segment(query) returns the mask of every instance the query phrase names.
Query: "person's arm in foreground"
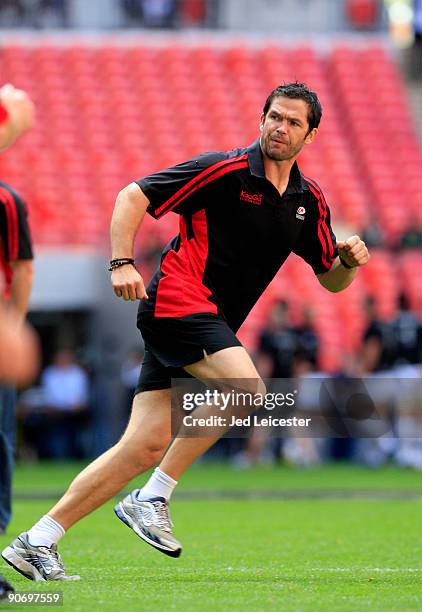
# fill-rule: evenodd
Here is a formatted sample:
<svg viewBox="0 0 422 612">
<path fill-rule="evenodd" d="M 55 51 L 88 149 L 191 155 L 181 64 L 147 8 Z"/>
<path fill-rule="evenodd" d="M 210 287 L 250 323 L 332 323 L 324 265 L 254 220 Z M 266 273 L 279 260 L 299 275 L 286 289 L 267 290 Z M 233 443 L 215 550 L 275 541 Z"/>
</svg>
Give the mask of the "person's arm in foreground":
<svg viewBox="0 0 422 612">
<path fill-rule="evenodd" d="M 0 300 L 0 382 L 5 383 L 23 385 L 30 383 L 34 378 L 38 370 L 39 362 L 39 356 L 37 339 L 32 329 L 26 325 L 17 325 L 15 316 L 12 316 L 9 309 L 8 310 Z"/>
<path fill-rule="evenodd" d="M 369 261 L 370 256 L 367 248 L 365 244 L 359 237 L 355 235 L 344 241 L 337 242 L 337 247 L 339 255 L 335 260 L 329 271 L 318 275 L 318 280 L 323 287 L 332 292 L 338 292 L 343 290 L 349 286 L 353 281 L 356 275 L 358 267 L 365 265 Z M 343 260 L 350 268 L 345 267 L 342 263 Z"/>
<path fill-rule="evenodd" d="M 33 274 L 33 264 L 32 260 L 19 259 L 11 262 L 13 273 L 11 288 L 10 301 L 9 303 L 17 317 L 17 323 L 23 323 L 27 313 L 32 284 Z"/>
<path fill-rule="evenodd" d="M 120 192 L 117 197 L 112 217 L 110 231 L 111 237 L 112 259 L 133 258 L 133 247 L 136 234 L 144 218 L 149 202 L 139 186 L 132 182 Z M 111 282 L 116 296 L 126 300 L 148 299 L 142 277 L 133 265 L 129 264 L 113 270 L 111 276 Z"/>
<path fill-rule="evenodd" d="M 5 84 L 0 89 L 0 151 L 3 151 L 14 143 L 16 139 L 32 127 L 34 120 L 34 106 L 28 95 L 23 90 L 17 89 L 12 84 Z"/>
</svg>

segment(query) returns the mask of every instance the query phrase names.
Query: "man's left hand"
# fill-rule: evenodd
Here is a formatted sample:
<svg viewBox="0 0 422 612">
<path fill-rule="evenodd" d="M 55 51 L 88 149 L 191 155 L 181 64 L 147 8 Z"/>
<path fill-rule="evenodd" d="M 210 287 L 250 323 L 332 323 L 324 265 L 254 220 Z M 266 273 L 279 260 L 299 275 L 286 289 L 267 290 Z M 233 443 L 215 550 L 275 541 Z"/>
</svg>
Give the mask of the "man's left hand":
<svg viewBox="0 0 422 612">
<path fill-rule="evenodd" d="M 353 268 L 365 265 L 370 260 L 370 254 L 365 244 L 358 235 L 354 235 L 346 240 L 337 242 L 337 245 L 339 256 L 344 262 Z"/>
</svg>

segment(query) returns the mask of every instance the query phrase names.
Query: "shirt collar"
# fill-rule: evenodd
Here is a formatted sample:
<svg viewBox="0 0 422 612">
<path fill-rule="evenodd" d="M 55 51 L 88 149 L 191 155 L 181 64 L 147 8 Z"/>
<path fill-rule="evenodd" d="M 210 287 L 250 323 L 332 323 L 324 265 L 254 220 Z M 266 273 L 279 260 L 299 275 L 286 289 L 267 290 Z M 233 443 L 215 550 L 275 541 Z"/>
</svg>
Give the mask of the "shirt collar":
<svg viewBox="0 0 422 612">
<path fill-rule="evenodd" d="M 249 168 L 252 175 L 261 178 L 266 179 L 262 153 L 259 138 L 247 148 Z M 303 177 L 296 161 L 295 161 L 292 167 L 290 174 L 288 186 L 285 193 L 300 193 L 309 190 L 308 184 Z"/>
</svg>

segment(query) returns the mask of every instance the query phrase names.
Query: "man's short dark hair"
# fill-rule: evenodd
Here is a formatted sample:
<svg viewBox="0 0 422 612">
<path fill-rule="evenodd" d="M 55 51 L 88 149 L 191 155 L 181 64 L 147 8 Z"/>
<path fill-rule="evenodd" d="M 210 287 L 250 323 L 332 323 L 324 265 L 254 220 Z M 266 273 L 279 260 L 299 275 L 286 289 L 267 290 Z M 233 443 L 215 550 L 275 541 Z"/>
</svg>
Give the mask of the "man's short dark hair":
<svg viewBox="0 0 422 612">
<path fill-rule="evenodd" d="M 308 104 L 308 116 L 309 132 L 313 129 L 318 127 L 322 116 L 322 107 L 320 102 L 316 93 L 312 91 L 303 83 L 294 82 L 294 83 L 283 84 L 279 86 L 271 92 L 266 101 L 263 110 L 264 115 L 265 117 L 274 99 L 278 97 L 286 97 L 294 99 L 302 99 Z"/>
</svg>

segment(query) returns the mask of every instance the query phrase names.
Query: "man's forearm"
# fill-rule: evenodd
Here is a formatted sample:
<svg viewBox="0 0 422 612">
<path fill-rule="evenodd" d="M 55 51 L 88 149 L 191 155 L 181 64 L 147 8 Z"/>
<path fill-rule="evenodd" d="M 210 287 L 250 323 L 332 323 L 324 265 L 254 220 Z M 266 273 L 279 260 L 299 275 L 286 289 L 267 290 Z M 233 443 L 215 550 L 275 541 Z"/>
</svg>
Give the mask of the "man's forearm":
<svg viewBox="0 0 422 612">
<path fill-rule="evenodd" d="M 118 258 L 133 257 L 133 246 L 135 237 L 139 227 L 145 215 L 149 202 L 138 185 L 135 183 L 131 183 L 120 192 L 117 197 L 112 217 L 110 229 L 112 256 L 113 259 Z"/>
<path fill-rule="evenodd" d="M 338 292 L 347 288 L 353 281 L 357 272 L 357 267 L 350 269 L 348 269 L 342 265 L 339 258 L 337 257 L 329 271 L 323 274 L 318 275 L 318 279 L 323 287 L 332 292 Z"/>
<path fill-rule="evenodd" d="M 29 300 L 32 287 L 33 273 L 33 265 L 32 260 L 17 260 L 11 263 L 13 271 L 11 290 L 10 305 L 16 315 L 21 323 L 24 321 L 28 310 Z"/>
</svg>

